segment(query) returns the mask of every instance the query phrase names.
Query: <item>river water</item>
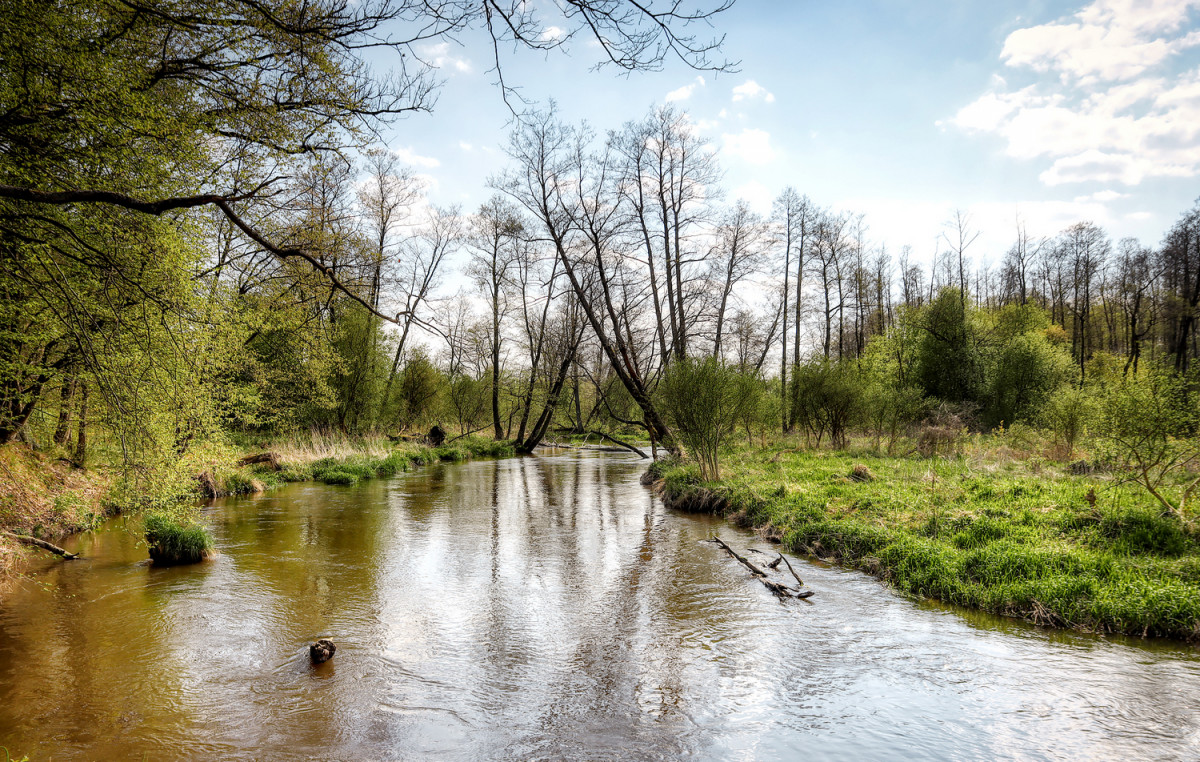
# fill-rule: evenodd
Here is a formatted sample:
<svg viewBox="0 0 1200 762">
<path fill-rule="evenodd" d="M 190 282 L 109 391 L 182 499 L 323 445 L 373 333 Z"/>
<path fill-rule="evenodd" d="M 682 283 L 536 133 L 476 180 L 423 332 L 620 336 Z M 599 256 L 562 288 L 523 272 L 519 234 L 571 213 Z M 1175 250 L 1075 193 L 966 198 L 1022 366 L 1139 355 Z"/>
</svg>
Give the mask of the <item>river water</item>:
<svg viewBox="0 0 1200 762">
<path fill-rule="evenodd" d="M 0 746 L 35 760 L 311 759 L 332 760 L 410 759 L 1200 759 L 1200 653 L 1183 645 L 1062 633 L 905 599 L 869 576 L 796 559 L 791 561 L 816 595 L 809 601 L 779 601 L 718 547 L 701 541 L 717 532 L 738 549 L 771 547 L 719 520 L 669 512 L 637 481 L 645 462 L 607 453 L 560 452 L 522 458 L 433 466 L 348 488 L 299 483 L 257 497 L 222 501 L 206 510 L 220 553 L 203 565 L 163 569 L 147 566 L 145 549 L 121 521 L 70 542 L 84 560 L 40 562 L 0 607 Z M 333 661 L 313 667 L 306 643 L 327 636 L 339 646 Z"/>
</svg>

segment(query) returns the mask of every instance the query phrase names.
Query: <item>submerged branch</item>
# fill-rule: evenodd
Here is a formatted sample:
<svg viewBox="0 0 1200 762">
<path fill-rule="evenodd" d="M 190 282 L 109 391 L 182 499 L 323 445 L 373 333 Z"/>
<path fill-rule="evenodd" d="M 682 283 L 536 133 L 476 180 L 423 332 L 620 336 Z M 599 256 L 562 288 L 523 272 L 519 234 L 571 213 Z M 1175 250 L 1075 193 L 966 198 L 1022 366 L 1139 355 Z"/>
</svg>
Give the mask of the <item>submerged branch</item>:
<svg viewBox="0 0 1200 762">
<path fill-rule="evenodd" d="M 1 534 L 24 544 L 31 545 L 56 554 L 61 556 L 67 560 L 72 560 L 78 558 L 77 554 L 71 553 L 60 547 L 35 537 L 8 532 L 0 532 Z"/>
</svg>

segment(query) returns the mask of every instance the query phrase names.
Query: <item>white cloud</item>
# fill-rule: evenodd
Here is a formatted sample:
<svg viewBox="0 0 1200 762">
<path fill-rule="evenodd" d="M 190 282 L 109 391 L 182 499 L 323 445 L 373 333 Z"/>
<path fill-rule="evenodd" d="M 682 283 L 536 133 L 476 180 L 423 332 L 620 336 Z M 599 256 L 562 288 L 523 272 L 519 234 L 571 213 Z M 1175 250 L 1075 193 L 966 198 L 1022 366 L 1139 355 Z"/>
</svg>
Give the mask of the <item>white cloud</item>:
<svg viewBox="0 0 1200 762">
<path fill-rule="evenodd" d="M 1096 0 L 1074 15 L 1055 22 L 1016 30 L 1006 40 L 1000 57 L 1010 66 L 1057 72 L 1065 82 L 1072 79 L 1086 81 L 1127 79 L 1137 76 L 1174 54 L 1200 44 L 1200 32 L 1177 34 L 1186 23 L 1193 8 L 1200 7 L 1200 0 Z"/>
<path fill-rule="evenodd" d="M 725 156 L 735 158 L 749 164 L 762 165 L 770 162 L 776 157 L 776 152 L 770 143 L 770 134 L 760 129 L 745 128 L 740 133 L 734 134 L 726 133 L 722 135 L 723 146 L 722 151 Z"/>
<path fill-rule="evenodd" d="M 437 158 L 423 156 L 419 154 L 410 146 L 409 147 L 393 148 L 392 151 L 400 160 L 412 166 L 431 168 L 435 168 L 440 166 L 440 162 Z"/>
<path fill-rule="evenodd" d="M 665 101 L 669 103 L 672 102 L 686 100 L 690 98 L 696 88 L 705 86 L 705 80 L 703 76 L 697 76 L 694 81 L 688 84 L 670 92 L 665 97 Z"/>
<path fill-rule="evenodd" d="M 774 102 L 775 96 L 753 80 L 749 80 L 732 89 L 732 100 L 735 102 L 743 100 L 752 100 L 761 97 L 765 102 L 769 103 Z"/>
<path fill-rule="evenodd" d="M 473 145 L 466 141 L 459 141 L 459 148 L 465 152 L 469 152 L 473 150 Z"/>
<path fill-rule="evenodd" d="M 756 180 L 752 180 L 732 190 L 734 198 L 744 200 L 753 211 L 765 215 L 770 214 L 775 194 L 764 184 Z"/>
<path fill-rule="evenodd" d="M 1130 194 L 1123 193 L 1110 189 L 1106 189 L 1092 193 L 1087 195 L 1079 196 L 1073 200 L 1077 203 L 1086 203 L 1090 201 L 1095 201 L 1105 203 L 1124 198 L 1129 198 Z"/>
<path fill-rule="evenodd" d="M 549 41 L 561 39 L 565 34 L 565 29 L 553 25 L 545 28 L 542 32 L 542 39 Z"/>
<path fill-rule="evenodd" d="M 1047 185 L 1086 182 L 1137 184 L 1150 177 L 1191 177 L 1200 174 L 1200 68 L 1173 73 L 1165 62 L 1173 53 L 1200 44 L 1200 31 L 1184 31 L 1193 8 L 1200 8 L 1200 0 L 1097 0 L 1065 20 L 1014 31 L 1006 41 L 1001 57 L 1009 67 L 1024 67 L 1044 75 L 1038 83 L 1011 91 L 1002 78 L 992 80 L 992 89 L 958 111 L 947 123 L 969 132 L 993 133 L 1005 139 L 1007 154 L 1015 158 L 1049 160 L 1051 165 L 1038 176 Z"/>
<path fill-rule="evenodd" d="M 422 46 L 418 51 L 422 60 L 435 68 L 442 69 L 449 68 L 459 73 L 470 73 L 472 68 L 469 60 L 451 54 L 451 44 L 446 42 Z"/>
</svg>

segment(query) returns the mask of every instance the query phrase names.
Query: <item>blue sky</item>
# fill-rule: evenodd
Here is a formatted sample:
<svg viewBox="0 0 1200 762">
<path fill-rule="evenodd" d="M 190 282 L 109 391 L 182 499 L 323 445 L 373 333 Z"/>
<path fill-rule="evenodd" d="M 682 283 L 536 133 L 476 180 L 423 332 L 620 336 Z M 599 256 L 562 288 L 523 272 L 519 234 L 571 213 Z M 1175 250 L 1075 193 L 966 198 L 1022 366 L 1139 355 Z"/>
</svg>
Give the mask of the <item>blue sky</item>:
<svg viewBox="0 0 1200 762">
<path fill-rule="evenodd" d="M 777 2 L 741 0 L 717 21 L 728 58 L 740 61 L 739 72 L 713 75 L 672 63 L 659 72 L 622 76 L 614 70 L 591 70 L 597 50 L 581 42 L 567 53 L 523 53 L 508 59 L 504 76 L 532 103 L 554 98 L 565 120 L 586 120 L 600 131 L 616 127 L 669 100 L 689 113 L 699 129 L 717 148 L 730 198 L 743 197 L 762 212 L 787 184 L 823 205 L 865 215 L 870 240 L 895 252 L 908 243 L 917 261 L 930 259 L 953 209 L 964 209 L 981 235 L 971 254 L 978 261 L 996 261 L 1013 239 L 1018 213 L 1033 234 L 1052 235 L 1075 221 L 1090 220 L 1105 227 L 1114 239 L 1132 235 L 1153 246 L 1200 192 L 1200 0 L 1099 0 L 1095 2 Z M 474 210 L 487 196 L 486 177 L 504 167 L 503 147 L 510 116 L 490 73 L 486 49 L 466 38 L 463 45 L 426 49 L 425 58 L 438 61 L 444 83 L 435 112 L 404 119 L 388 135 L 391 147 L 431 179 L 431 200 Z"/>
</svg>

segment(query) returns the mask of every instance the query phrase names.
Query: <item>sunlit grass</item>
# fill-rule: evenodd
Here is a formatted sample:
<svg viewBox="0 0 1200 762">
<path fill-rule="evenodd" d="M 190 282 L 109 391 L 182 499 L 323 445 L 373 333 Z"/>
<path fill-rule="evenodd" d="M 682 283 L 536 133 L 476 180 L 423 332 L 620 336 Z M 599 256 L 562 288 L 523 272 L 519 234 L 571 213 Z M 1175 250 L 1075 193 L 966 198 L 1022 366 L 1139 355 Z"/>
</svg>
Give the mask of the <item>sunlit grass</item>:
<svg viewBox="0 0 1200 762">
<path fill-rule="evenodd" d="M 728 453 L 723 461 L 723 481 L 703 483 L 695 466 L 665 463 L 654 466 L 667 495 L 697 507 L 707 506 L 781 540 L 790 550 L 809 553 L 872 572 L 904 592 L 1047 624 L 1104 632 L 1200 639 L 1200 543 L 1195 526 L 1167 515 L 1139 489 L 1108 476 L 1070 476 L 1063 467 L 1034 458 L 991 461 L 971 451 L 958 458 L 885 457 L 869 451 L 840 452 L 774 449 Z M 866 482 L 850 478 L 855 465 L 865 465 L 876 478 Z"/>
</svg>

